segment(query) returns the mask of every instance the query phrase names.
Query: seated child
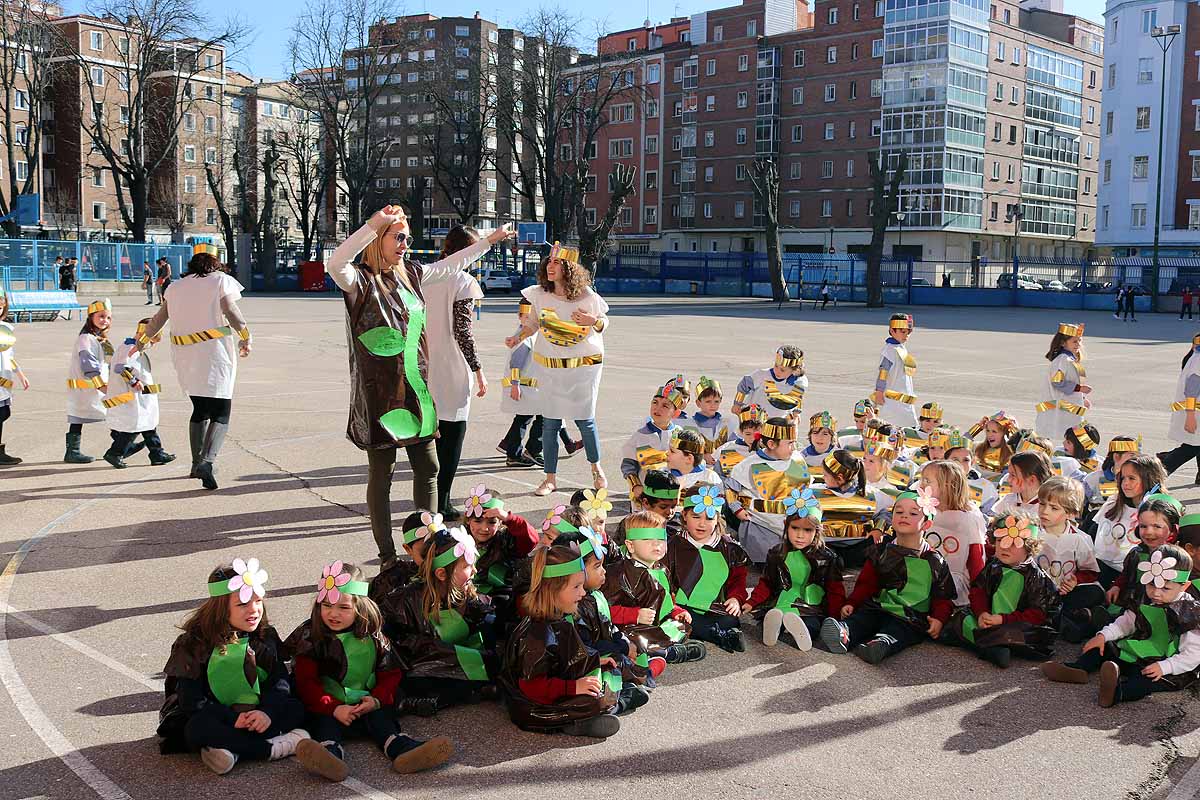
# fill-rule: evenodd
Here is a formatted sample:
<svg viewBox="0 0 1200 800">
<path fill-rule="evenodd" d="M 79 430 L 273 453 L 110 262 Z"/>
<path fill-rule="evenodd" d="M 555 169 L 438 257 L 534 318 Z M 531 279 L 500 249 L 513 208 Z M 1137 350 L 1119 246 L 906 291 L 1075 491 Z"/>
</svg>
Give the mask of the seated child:
<svg viewBox="0 0 1200 800">
<path fill-rule="evenodd" d="M 1096 528 L 1094 539 L 1096 556 L 1100 566 L 1099 582 L 1107 591 L 1122 572 L 1126 555 L 1139 541 L 1136 530 L 1137 510 L 1145 497 L 1166 481 L 1166 473 L 1161 463 L 1155 456 L 1138 454 L 1125 460 L 1119 470 L 1118 492 L 1103 504 L 1094 517 Z"/>
<path fill-rule="evenodd" d="M 478 554 L 473 581 L 478 592 L 492 597 L 498 613 L 503 612 L 513 599 L 511 572 L 517 561 L 529 555 L 538 542 L 537 533 L 523 517 L 506 510 L 500 492 L 481 484 L 473 488 L 464 505 L 463 520 L 478 549 Z"/>
<path fill-rule="evenodd" d="M 1055 632 L 1050 621 L 1059 613 L 1060 597 L 1052 581 L 1035 562 L 1040 546 L 1038 526 L 1029 512 L 1020 511 L 996 522 L 994 533 L 996 544 L 995 553 L 971 583 L 969 609 L 960 610 L 951 621 L 950 629 L 956 638 L 975 650 L 980 658 L 1006 669 L 1014 653 L 1026 658 L 1044 660 L 1052 654 Z"/>
<path fill-rule="evenodd" d="M 926 445 L 929 437 L 936 429 L 944 414 L 942 407 L 937 402 L 930 402 L 922 405 L 918 412 L 918 427 L 905 427 L 898 431 L 898 444 L 901 458 L 912 459 L 916 453 Z"/>
<path fill-rule="evenodd" d="M 822 538 L 829 547 L 837 553 L 847 566 L 858 566 L 862 564 L 869 547 L 882 536 L 881 532 L 887 528 L 886 509 L 891 507 L 894 498 L 867 486 L 863 460 L 840 448 L 827 455 L 822 465 L 824 485 L 814 485 L 813 490 L 821 509 L 822 519 Z"/>
<path fill-rule="evenodd" d="M 738 385 L 732 409 L 736 414 L 749 405 L 757 405 L 771 414 L 778 416 L 801 411 L 804 394 L 808 386 L 808 380 L 804 373 L 804 356 L 801 349 L 792 345 L 784 345 L 777 350 L 773 368 L 761 369 L 743 377 Z"/>
<path fill-rule="evenodd" d="M 660 388 L 651 399 L 649 420 L 634 432 L 622 447 L 621 473 L 629 485 L 631 499 L 636 499 L 642 486 L 647 470 L 667 468 L 667 454 L 672 440 L 680 428 L 675 421 L 681 414 L 690 394 L 686 385 L 677 385 L 673 380 Z"/>
<path fill-rule="evenodd" d="M 337 561 L 323 569 L 310 618 L 300 625 L 285 641 L 285 650 L 292 657 L 296 692 L 304 704 L 312 737 L 297 744 L 297 757 L 305 770 L 339 783 L 349 775 L 342 743 L 348 734 L 365 735 L 372 739 L 400 774 L 428 769 L 448 761 L 454 746 L 443 736 L 425 742 L 403 734 L 397 721 L 396 701 L 402 674 L 400 661 L 383 632 L 380 608 L 367 596 L 368 587 L 361 570 L 353 564 Z"/>
<path fill-rule="evenodd" d="M 441 514 L 425 511 L 414 511 L 405 518 L 402 533 L 404 550 L 409 559 L 397 558 L 369 582 L 368 597 L 382 609 L 386 618 L 388 610 L 403 589 L 419 576 L 424 548 L 432 535 L 446 529 Z"/>
<path fill-rule="evenodd" d="M 1115 436 L 1110 441 L 1107 454 L 1101 466 L 1086 475 L 1083 482 L 1085 497 L 1085 507 L 1090 508 L 1097 507 L 1116 494 L 1118 490 L 1118 477 L 1121 466 L 1140 451 L 1140 439 L 1128 436 Z"/>
<path fill-rule="evenodd" d="M 1180 520 L 1176 544 L 1184 549 L 1195 561 L 1200 555 L 1200 513 L 1185 514 Z"/>
<path fill-rule="evenodd" d="M 649 470 L 645 476 L 645 482 L 641 492 L 636 499 L 631 497 L 631 506 L 634 510 L 651 512 L 661 517 L 669 535 L 677 535 L 683 525 L 677 512 L 681 492 L 678 480 L 667 470 Z M 616 528 L 609 538 L 609 545 L 606 551 L 606 566 L 610 566 L 623 558 L 622 546 L 625 542 L 625 530 L 629 517 L 627 516 L 618 523 Z"/>
<path fill-rule="evenodd" d="M 970 501 L 964 472 L 959 464 L 951 461 L 939 461 L 928 464 L 921 472 L 919 494 L 933 500 L 937 512 L 925 533 L 925 541 L 943 556 L 951 572 L 955 588 L 955 606 L 968 606 L 970 588 L 986 563 L 984 553 L 987 534 L 987 521 L 977 506 Z"/>
<path fill-rule="evenodd" d="M 302 727 L 305 707 L 293 695 L 278 634 L 267 620 L 264 597 L 267 574 L 256 559 L 237 559 L 231 565 L 218 567 L 208 577 L 207 600 L 184 621 L 165 667 L 165 698 L 158 729 L 162 754 L 199 750 L 202 762 L 216 774 L 227 774 L 239 760 L 278 760 L 295 754 L 298 743 L 310 737 Z M 247 673 L 258 676 L 251 685 Z"/>
<path fill-rule="evenodd" d="M 738 415 L 738 436 L 718 448 L 714 454 L 714 466 L 723 481 L 728 478 L 734 467 L 756 449 L 758 436 L 762 425 L 767 419 L 766 413 L 758 405 L 751 405 L 742 410 Z"/>
<path fill-rule="evenodd" d="M 777 645 L 781 628 L 788 633 L 799 650 L 806 651 L 812 649 L 813 639 L 819 637 L 822 620 L 830 615 L 830 609 L 840 610 L 846 599 L 841 558 L 825 545 L 822 534 L 822 513 L 819 501 L 811 489 L 805 489 L 800 494 L 786 520 L 784 540 L 770 551 L 761 577 L 749 599 L 742 607 L 742 614 L 752 613 L 762 622 L 763 644 L 769 646 Z"/>
<path fill-rule="evenodd" d="M 749 560 L 743 548 L 726 535 L 722 507 L 725 503 L 720 486 L 698 484 L 683 494 L 682 533 L 669 539 L 663 563 L 667 570 L 675 603 L 690 612 L 693 637 L 714 644 L 728 652 L 745 652 L 745 642 L 740 626 L 741 603 L 747 600 L 746 576 Z"/>
<path fill-rule="evenodd" d="M 977 504 L 985 515 L 990 517 L 994 506 L 999 497 L 995 484 L 981 475 L 973 466 L 974 455 L 968 439 L 956 430 L 950 433 L 946 446 L 945 458 L 959 464 L 965 470 L 971 500 Z"/>
<path fill-rule="evenodd" d="M 725 485 L 736 496 L 728 504 L 740 523 L 738 539 L 753 562 L 763 563 L 769 550 L 783 538 L 783 523 L 786 516 L 783 501 L 795 489 L 803 489 L 810 484 L 810 476 L 806 461 L 795 451 L 796 425 L 792 418 L 772 417 L 764 424 L 758 444 L 759 448 L 735 467 Z"/>
<path fill-rule="evenodd" d="M 1138 582 L 1145 587 L 1145 600 L 1134 608 L 1126 610 L 1085 644 L 1082 653 L 1074 662 L 1062 663 L 1050 661 L 1042 665 L 1043 674 L 1051 681 L 1086 684 L 1092 672 L 1100 671 L 1098 700 L 1101 707 L 1109 707 L 1118 702 L 1136 701 L 1154 692 L 1183 689 L 1195 682 L 1200 664 L 1200 602 L 1188 592 L 1193 561 L 1186 551 L 1174 545 L 1162 545 L 1153 552 L 1149 560 L 1138 564 Z"/>
<path fill-rule="evenodd" d="M 929 433 L 924 441 L 918 449 L 911 454 L 911 462 L 918 468 L 917 473 L 919 478 L 920 468 L 926 464 L 933 461 L 945 460 L 952 431 L 948 429 L 938 429 Z"/>
<path fill-rule="evenodd" d="M 1097 581 L 1099 570 L 1092 539 L 1080 530 L 1076 522 L 1082 510 L 1083 492 L 1078 482 L 1072 479 L 1055 476 L 1043 483 L 1039 490 L 1037 509 L 1042 547 L 1036 557 L 1039 566 L 1049 575 L 1062 599 L 1059 616 L 1051 621 L 1067 642 L 1078 643 L 1090 638 L 1106 621 L 1104 591 Z"/>
<path fill-rule="evenodd" d="M 1053 443 L 1048 439 L 1037 434 L 1031 430 L 1023 429 L 1017 434 L 1018 440 L 1014 453 L 1037 451 L 1047 454 L 1052 466 L 1051 474 L 1071 478 L 1082 481 L 1086 476 L 1078 460 L 1068 455 L 1055 451 Z M 1001 491 L 1003 491 L 1003 484 L 1007 476 L 1001 478 Z"/>
<path fill-rule="evenodd" d="M 706 461 L 711 464 L 714 460 L 713 453 L 730 440 L 729 420 L 720 413 L 722 394 L 719 382 L 702 375 L 696 386 L 697 392 L 696 404 L 698 410 L 679 425 L 685 429 L 694 431 L 700 435 L 706 446 Z"/>
<path fill-rule="evenodd" d="M 697 484 L 721 486 L 721 479 L 717 473 L 706 465 L 706 457 L 712 454 L 707 450 L 708 445 L 700 434 L 692 430 L 681 429 L 676 431 L 672 439 L 667 457 L 667 465 L 673 475 L 679 483 L 681 490 L 685 490 Z"/>
<path fill-rule="evenodd" d="M 534 552 L 530 591 L 521 599 L 525 614 L 505 646 L 499 679 L 507 697 L 507 707 L 512 721 L 523 730 L 600 738 L 614 735 L 621 726 L 615 715 L 616 695 L 608 689 L 604 671 L 616 667 L 613 659 L 589 650 L 581 639 L 574 620 L 579 600 L 584 596 L 584 563 L 578 552 L 568 546 L 538 547 Z"/>
<path fill-rule="evenodd" d="M 1178 534 L 1182 508 L 1178 500 L 1166 494 L 1150 494 L 1139 504 L 1135 518 L 1137 543 L 1126 553 L 1121 572 L 1107 591 L 1105 597 L 1106 601 L 1118 607 L 1108 609 L 1114 618 L 1124 610 L 1135 608 L 1145 601 L 1145 590 L 1139 579 L 1138 564 L 1147 561 L 1153 551 L 1162 545 L 1175 542 Z"/>
<path fill-rule="evenodd" d="M 626 557 L 606 568 L 606 576 L 602 592 L 608 603 L 612 621 L 637 647 L 639 652 L 652 656 L 663 656 L 668 664 L 699 660 L 707 654 L 703 643 L 687 641 L 690 630 L 691 615 L 673 602 L 670 592 L 670 580 L 660 562 L 666 554 L 667 536 L 662 517 L 652 512 L 640 511 L 630 515 L 624 520 Z"/>
<path fill-rule="evenodd" d="M 897 463 L 899 452 L 898 442 L 889 425 L 885 425 L 879 429 L 880 438 L 867 437 L 862 458 L 868 488 L 878 491 L 881 496 L 893 497 L 901 491 L 906 490 L 915 478 L 907 463 Z"/>
<path fill-rule="evenodd" d="M 1092 425 L 1085 421 L 1066 431 L 1064 435 L 1062 456 L 1074 459 L 1083 476 L 1067 475 L 1065 468 L 1062 474 L 1082 480 L 1098 467 L 1097 454 L 1098 442 L 1100 438 L 1098 430 Z"/>
<path fill-rule="evenodd" d="M 808 436 L 809 444 L 801 453 L 813 474 L 817 474 L 817 469 L 821 466 L 825 455 L 840 447 L 836 433 L 837 421 L 827 410 L 811 416 Z"/>
<path fill-rule="evenodd" d="M 983 431 L 985 437 L 974 449 L 974 459 L 984 477 L 995 481 L 1007 469 L 1009 461 L 1014 451 L 1009 439 L 1016 433 L 1019 427 L 1017 420 L 1002 410 L 997 412 L 990 417 L 984 417 L 967 431 L 967 436 L 973 439 Z"/>
<path fill-rule="evenodd" d="M 837 431 L 837 436 L 840 448 L 845 449 L 857 457 L 861 457 L 863 449 L 863 440 L 866 428 L 870 422 L 876 419 L 876 407 L 873 399 L 867 398 L 856 403 L 853 412 L 854 427 Z"/>
<path fill-rule="evenodd" d="M 934 509 L 914 492 L 905 492 L 898 497 L 892 509 L 892 527 L 896 538 L 872 549 L 850 596 L 836 618 L 828 617 L 821 626 L 821 640 L 832 653 L 843 654 L 853 647 L 856 655 L 873 665 L 929 637 L 938 638 L 953 611 L 954 583 L 949 568 L 941 555 L 924 541 L 922 534 L 933 517 Z"/>
<path fill-rule="evenodd" d="M 1010 515 L 1017 510 L 1025 509 L 1036 515 L 1036 508 L 1040 486 L 1053 475 L 1053 467 L 1048 456 L 1040 450 L 1036 449 L 1017 453 L 1010 457 L 1007 476 L 1011 492 L 1001 497 L 992 507 L 991 514 L 993 518 Z"/>
</svg>

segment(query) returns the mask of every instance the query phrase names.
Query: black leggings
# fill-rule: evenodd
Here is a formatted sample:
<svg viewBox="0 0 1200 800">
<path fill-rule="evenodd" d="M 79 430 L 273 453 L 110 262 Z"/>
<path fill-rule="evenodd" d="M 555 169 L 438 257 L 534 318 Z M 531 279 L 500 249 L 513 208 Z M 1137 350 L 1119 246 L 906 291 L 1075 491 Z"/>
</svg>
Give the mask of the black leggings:
<svg viewBox="0 0 1200 800">
<path fill-rule="evenodd" d="M 3 442 L 3 425 L 6 420 L 10 418 L 11 414 L 11 406 L 7 404 L 0 407 L 0 442 Z"/>
<path fill-rule="evenodd" d="M 304 708 L 301 702 L 293 698 L 288 698 L 272 709 L 270 716 L 272 726 L 261 734 L 237 728 L 223 717 L 227 710 L 212 704 L 201 709 L 187 721 L 184 732 L 188 745 L 195 750 L 206 747 L 226 749 L 240 757 L 253 760 L 269 760 L 271 753 L 270 738 L 299 727 L 304 722 Z"/>
<path fill-rule="evenodd" d="M 201 422 L 210 421 L 228 425 L 231 412 L 231 399 L 191 396 L 190 398 L 193 405 L 193 410 L 190 420 L 192 422 Z"/>
<path fill-rule="evenodd" d="M 1176 448 L 1161 455 L 1161 461 L 1168 475 L 1172 473 L 1194 458 L 1196 458 L 1199 466 L 1200 464 L 1200 446 L 1188 444 L 1179 444 Z"/>
<path fill-rule="evenodd" d="M 389 447 L 384 449 L 367 450 L 368 460 L 367 504 L 374 538 L 377 544 L 380 560 L 386 560 L 397 555 L 392 532 L 391 508 L 390 501 L 392 479 L 395 467 L 397 448 Z M 426 441 L 404 447 L 413 473 L 412 496 L 415 510 L 433 510 L 438 501 L 437 490 L 438 461 L 433 441 Z"/>
<path fill-rule="evenodd" d="M 437 494 L 440 507 L 438 512 L 444 512 L 452 506 L 452 486 L 460 460 L 467 427 L 467 421 L 438 421 L 439 438 L 435 441 L 438 465 L 437 482 Z"/>
</svg>

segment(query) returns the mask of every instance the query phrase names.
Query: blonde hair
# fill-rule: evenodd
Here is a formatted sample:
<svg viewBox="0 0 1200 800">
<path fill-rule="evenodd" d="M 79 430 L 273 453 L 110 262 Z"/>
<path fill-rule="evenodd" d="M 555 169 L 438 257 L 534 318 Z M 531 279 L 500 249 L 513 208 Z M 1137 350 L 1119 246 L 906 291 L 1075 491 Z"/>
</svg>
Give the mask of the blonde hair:
<svg viewBox="0 0 1200 800">
<path fill-rule="evenodd" d="M 453 574 L 461 557 L 442 568 L 434 567 L 434 561 L 440 550 L 444 552 L 456 544 L 448 534 L 438 532 L 426 548 L 425 556 L 420 568 L 420 576 L 424 586 L 422 592 L 422 613 L 428 619 L 432 619 L 436 625 L 440 620 L 440 610 L 453 608 L 460 609 L 477 596 L 473 581 L 468 581 L 461 587 L 454 587 L 453 582 Z M 437 578 L 438 569 L 444 570 L 444 578 Z"/>
<path fill-rule="evenodd" d="M 931 461 L 923 467 L 921 475 L 936 485 L 936 492 L 939 502 L 939 510 L 948 511 L 965 511 L 970 509 L 970 496 L 966 473 L 962 466 L 956 462 L 947 460 Z"/>
<path fill-rule="evenodd" d="M 823 523 L 820 519 L 810 516 L 801 517 L 793 513 L 785 518 L 783 542 L 783 549 L 785 553 L 791 552 L 796 549 L 792 544 L 788 536 L 788 530 L 791 524 L 806 519 L 812 521 L 815 525 L 815 532 L 813 540 L 810 546 L 817 549 L 825 547 L 825 541 Z"/>
<path fill-rule="evenodd" d="M 1066 510 L 1069 517 L 1076 518 L 1082 511 L 1084 500 L 1084 492 L 1079 482 L 1071 478 L 1055 476 L 1041 484 L 1038 494 L 1038 498 L 1040 503 L 1054 502 Z"/>
<path fill-rule="evenodd" d="M 665 526 L 665 518 L 655 512 L 647 510 L 632 512 L 624 518 L 623 523 L 625 529 L 634 528 L 660 528 Z"/>
<path fill-rule="evenodd" d="M 382 280 L 382 274 L 390 271 L 397 281 L 412 291 L 413 287 L 408 275 L 405 263 L 403 259 L 397 264 L 390 263 L 384 256 L 381 243 L 394 225 L 377 232 L 375 237 L 362 252 L 360 259 L 378 279 Z"/>
<path fill-rule="evenodd" d="M 559 619 L 562 615 L 556 604 L 556 596 L 573 576 L 569 575 L 546 578 L 543 574 L 545 566 L 563 564 L 580 558 L 578 551 L 566 546 L 551 545 L 550 547 L 538 547 L 531 553 L 531 579 L 529 591 L 522 596 L 520 606 L 527 616 L 533 619 L 547 621 Z"/>
</svg>

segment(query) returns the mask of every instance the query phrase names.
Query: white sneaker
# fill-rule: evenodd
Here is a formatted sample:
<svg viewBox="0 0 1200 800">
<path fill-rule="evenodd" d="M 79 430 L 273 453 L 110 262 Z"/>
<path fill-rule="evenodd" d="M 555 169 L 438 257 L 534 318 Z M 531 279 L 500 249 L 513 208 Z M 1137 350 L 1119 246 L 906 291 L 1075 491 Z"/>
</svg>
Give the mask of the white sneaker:
<svg viewBox="0 0 1200 800">
<path fill-rule="evenodd" d="M 270 760 L 279 760 L 294 755 L 299 742 L 311 738 L 308 732 L 300 728 L 296 728 L 286 733 L 271 738 L 267 741 L 271 746 Z"/>
<path fill-rule="evenodd" d="M 763 638 L 763 644 L 766 646 L 774 646 L 777 644 L 781 628 L 784 621 L 784 614 L 782 610 L 777 608 L 773 608 L 768 610 L 764 616 L 762 624 Z"/>
<path fill-rule="evenodd" d="M 200 750 L 201 760 L 210 770 L 219 775 L 228 774 L 238 762 L 238 756 L 229 750 L 219 748 L 205 747 Z"/>
<path fill-rule="evenodd" d="M 812 642 L 810 633 L 807 626 L 798 614 L 792 613 L 788 613 L 783 616 L 782 625 L 787 632 L 791 634 L 797 646 L 800 651 L 809 651 L 812 647 Z"/>
</svg>

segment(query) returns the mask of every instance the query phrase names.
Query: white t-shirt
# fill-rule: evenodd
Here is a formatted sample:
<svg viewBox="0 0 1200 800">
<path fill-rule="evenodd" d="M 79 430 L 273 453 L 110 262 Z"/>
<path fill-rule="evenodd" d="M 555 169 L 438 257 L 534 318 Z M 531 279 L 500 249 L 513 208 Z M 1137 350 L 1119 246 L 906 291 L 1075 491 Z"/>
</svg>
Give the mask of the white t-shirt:
<svg viewBox="0 0 1200 800">
<path fill-rule="evenodd" d="M 223 297 L 237 302 L 242 296 L 242 284 L 225 272 L 213 272 L 202 277 L 186 276 L 171 283 L 164 296 L 169 310 L 171 336 L 182 336 L 228 325 L 221 306 Z M 172 344 L 172 357 L 182 390 L 189 396 L 232 399 L 236 378 L 239 340 L 234 332 L 223 337 L 187 345 Z"/>
<path fill-rule="evenodd" d="M 448 280 L 428 283 L 422 281 L 422 291 L 427 312 L 428 383 L 440 421 L 467 421 L 469 414 L 471 397 L 475 383 L 474 376 L 454 336 L 453 325 L 453 307 L 458 301 L 482 299 L 484 295 L 476 280 L 466 272 L 458 272 Z"/>
</svg>

